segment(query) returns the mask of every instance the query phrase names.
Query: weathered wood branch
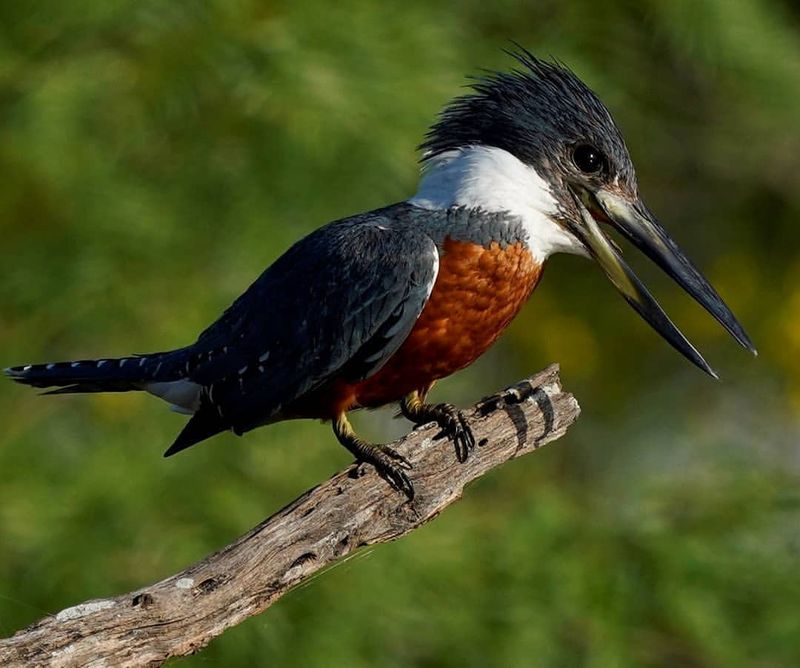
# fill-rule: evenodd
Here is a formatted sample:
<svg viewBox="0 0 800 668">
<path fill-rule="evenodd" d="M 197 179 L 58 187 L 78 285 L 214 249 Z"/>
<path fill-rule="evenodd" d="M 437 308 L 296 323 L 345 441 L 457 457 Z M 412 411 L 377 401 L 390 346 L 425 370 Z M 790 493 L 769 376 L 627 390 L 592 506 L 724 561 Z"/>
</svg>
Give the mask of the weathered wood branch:
<svg viewBox="0 0 800 668">
<path fill-rule="evenodd" d="M 158 665 L 168 658 L 196 652 L 224 630 L 260 612 L 311 575 L 361 547 L 393 540 L 424 524 L 461 496 L 464 486 L 500 464 L 534 450 L 561 436 L 577 417 L 580 409 L 573 396 L 562 391 L 556 365 L 517 385 L 478 403 L 468 413 L 469 422 L 479 444 L 466 463 L 459 464 L 449 439 L 436 438 L 438 429 L 432 425 L 415 431 L 392 445 L 414 464 L 410 475 L 417 494 L 412 502 L 388 486 L 371 467 L 353 465 L 307 493 L 217 553 L 156 584 L 113 598 L 92 600 L 47 617 L 0 643 L 0 665 L 49 666 L 127 666 Z"/>
</svg>

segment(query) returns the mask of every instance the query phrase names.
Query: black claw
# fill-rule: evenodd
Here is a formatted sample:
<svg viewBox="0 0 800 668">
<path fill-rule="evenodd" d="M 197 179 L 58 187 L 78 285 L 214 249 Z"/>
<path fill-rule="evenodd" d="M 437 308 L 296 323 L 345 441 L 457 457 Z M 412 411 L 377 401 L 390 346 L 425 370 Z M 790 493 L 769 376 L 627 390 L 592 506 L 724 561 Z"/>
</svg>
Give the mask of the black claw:
<svg viewBox="0 0 800 668">
<path fill-rule="evenodd" d="M 529 381 L 524 381 L 506 390 L 506 402 L 517 404 L 521 403 L 532 396 L 537 390 Z"/>
<path fill-rule="evenodd" d="M 473 433 L 462 412 L 449 404 L 443 404 L 437 407 L 438 411 L 437 420 L 442 429 L 439 437 L 448 437 L 453 440 L 455 447 L 457 460 L 462 464 L 468 459 L 470 452 L 475 448 L 475 439 Z"/>
<path fill-rule="evenodd" d="M 389 483 L 392 488 L 405 494 L 409 500 L 413 500 L 415 494 L 413 486 L 405 471 L 412 468 L 411 463 L 403 456 L 388 446 L 376 447 L 375 457 L 371 461 L 380 476 Z"/>
<path fill-rule="evenodd" d="M 415 493 L 413 485 L 403 469 L 410 469 L 411 465 L 407 460 L 398 454 L 398 461 L 402 460 L 402 464 L 398 466 L 388 459 L 395 459 L 385 448 L 381 448 L 381 453 L 388 456 L 367 460 L 357 460 L 356 466 L 350 474 L 351 478 L 360 478 L 367 474 L 366 464 L 372 466 L 379 476 L 389 484 L 391 488 L 404 494 L 409 500 L 413 500 Z"/>
<path fill-rule="evenodd" d="M 405 494 L 409 501 L 413 500 L 415 493 L 414 488 L 410 480 L 404 471 L 399 467 L 389 464 L 382 463 L 376 467 L 379 475 L 387 481 L 392 488 Z"/>
<path fill-rule="evenodd" d="M 401 469 L 410 470 L 414 467 L 409 460 L 399 453 L 391 448 L 386 446 L 381 449 L 385 454 L 393 460 L 399 463 Z"/>
<path fill-rule="evenodd" d="M 458 419 L 464 440 L 469 451 L 473 450 L 476 443 L 474 435 L 462 412 L 458 410 Z"/>
<path fill-rule="evenodd" d="M 371 464 L 382 478 L 389 483 L 392 488 L 404 493 L 409 500 L 414 499 L 414 487 L 403 469 L 410 470 L 413 466 L 406 458 L 388 446 L 371 444 L 357 437 L 352 428 L 345 414 L 340 414 L 333 423 L 333 430 L 341 444 L 345 446 L 356 458 L 357 462 Z M 360 466 L 353 471 L 353 477 L 360 477 L 363 473 Z"/>
<path fill-rule="evenodd" d="M 432 420 L 440 427 L 441 431 L 434 438 L 450 438 L 454 443 L 457 460 L 462 463 L 466 461 L 471 451 L 475 448 L 476 442 L 474 435 L 462 412 L 451 404 L 442 403 L 434 405 L 424 403 L 418 395 L 410 395 L 400 404 L 403 415 L 415 423 L 418 429 Z"/>
</svg>

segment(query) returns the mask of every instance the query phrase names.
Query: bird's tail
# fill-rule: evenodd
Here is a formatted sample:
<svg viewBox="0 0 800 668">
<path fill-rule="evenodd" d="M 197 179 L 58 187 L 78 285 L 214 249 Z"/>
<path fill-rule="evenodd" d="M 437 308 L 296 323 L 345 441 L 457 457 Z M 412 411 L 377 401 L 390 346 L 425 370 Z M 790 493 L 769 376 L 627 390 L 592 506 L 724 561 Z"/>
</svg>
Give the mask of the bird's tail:
<svg viewBox="0 0 800 668">
<path fill-rule="evenodd" d="M 144 389 L 144 384 L 155 381 L 164 381 L 179 377 L 181 351 L 166 352 L 122 358 L 72 361 L 22 365 L 5 369 L 5 374 L 17 382 L 39 388 L 54 388 L 44 394 L 106 392 L 120 392 Z"/>
<path fill-rule="evenodd" d="M 5 374 L 17 382 L 39 388 L 51 388 L 45 394 L 89 393 L 100 392 L 123 392 L 135 390 L 144 390 L 163 399 L 172 405 L 173 410 L 192 416 L 174 443 L 164 455 L 169 456 L 224 430 L 231 426 L 212 405 L 200 385 L 187 378 L 193 354 L 191 347 L 168 352 L 122 358 L 73 361 L 18 366 L 5 369 Z"/>
</svg>

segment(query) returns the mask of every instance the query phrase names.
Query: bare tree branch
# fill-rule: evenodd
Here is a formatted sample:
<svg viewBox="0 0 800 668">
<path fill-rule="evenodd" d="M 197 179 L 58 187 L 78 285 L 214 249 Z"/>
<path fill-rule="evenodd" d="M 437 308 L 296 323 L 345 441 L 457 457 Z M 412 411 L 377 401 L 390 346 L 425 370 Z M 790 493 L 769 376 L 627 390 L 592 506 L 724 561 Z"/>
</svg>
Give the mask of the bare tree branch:
<svg viewBox="0 0 800 668">
<path fill-rule="evenodd" d="M 434 425 L 415 431 L 392 445 L 413 463 L 411 477 L 417 494 L 412 503 L 388 486 L 370 467 L 353 465 L 307 493 L 222 550 L 156 584 L 114 598 L 93 600 L 61 611 L 0 642 L 0 665 L 49 666 L 126 666 L 159 665 L 168 658 L 196 652 L 224 630 L 260 612 L 308 577 L 361 547 L 393 540 L 424 524 L 461 496 L 464 486 L 504 462 L 530 452 L 561 436 L 580 414 L 574 397 L 562 391 L 556 365 L 503 392 L 480 402 L 469 411 L 469 421 L 479 444 L 466 463 L 459 464 L 449 439 L 438 438 Z"/>
</svg>

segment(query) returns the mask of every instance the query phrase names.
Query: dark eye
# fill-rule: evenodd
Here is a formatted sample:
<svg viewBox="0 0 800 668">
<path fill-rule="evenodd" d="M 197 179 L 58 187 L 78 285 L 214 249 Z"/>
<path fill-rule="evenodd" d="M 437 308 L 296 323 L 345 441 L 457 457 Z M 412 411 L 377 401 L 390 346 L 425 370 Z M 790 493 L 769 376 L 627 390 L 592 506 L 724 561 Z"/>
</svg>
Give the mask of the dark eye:
<svg viewBox="0 0 800 668">
<path fill-rule="evenodd" d="M 572 159 L 576 166 L 583 172 L 588 174 L 597 172 L 605 165 L 605 158 L 602 152 L 590 145 L 583 144 L 576 147 L 573 151 Z"/>
</svg>

